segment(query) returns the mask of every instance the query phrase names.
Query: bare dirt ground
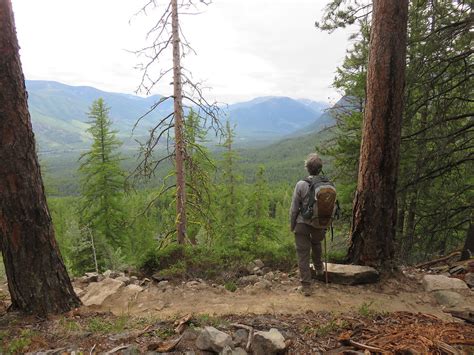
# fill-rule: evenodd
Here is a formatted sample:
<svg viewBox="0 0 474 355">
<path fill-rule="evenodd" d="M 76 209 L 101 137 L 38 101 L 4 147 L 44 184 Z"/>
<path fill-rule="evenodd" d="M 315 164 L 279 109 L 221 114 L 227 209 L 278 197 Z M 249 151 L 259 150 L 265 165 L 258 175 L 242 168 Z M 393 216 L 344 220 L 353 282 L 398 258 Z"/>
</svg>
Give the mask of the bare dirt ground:
<svg viewBox="0 0 474 355">
<path fill-rule="evenodd" d="M 183 282 L 179 281 L 160 283 L 150 282 L 139 292 L 131 292 L 126 287 L 106 298 L 100 306 L 84 307 L 68 314 L 41 320 L 12 313 L 5 314 L 5 307 L 0 313 L 0 353 L 15 353 L 32 352 L 56 349 L 56 353 L 70 353 L 75 350 L 90 353 L 106 352 L 115 349 L 119 353 L 136 353 L 159 349 L 163 341 L 177 339 L 174 321 L 189 314 L 188 329 L 180 343 L 173 349 L 176 353 L 205 354 L 197 349 L 195 343 L 196 335 L 195 328 L 211 325 L 233 335 L 236 329 L 232 328 L 233 323 L 247 324 L 258 330 L 268 330 L 273 327 L 281 331 L 287 341 L 289 354 L 306 354 L 331 351 L 344 354 L 343 337 L 363 342 L 370 341 L 391 353 L 408 349 L 414 353 L 449 353 L 454 350 L 448 346 L 457 346 L 461 354 L 474 353 L 474 328 L 451 317 L 420 284 L 421 273 L 408 276 L 401 274 L 384 278 L 376 284 L 351 286 L 315 283 L 312 296 L 304 297 L 298 290 L 299 283 L 297 277 L 284 274 L 268 280 L 261 277 L 257 282 L 239 286 L 233 293 L 222 286 L 199 280 Z M 465 307 L 474 307 L 471 291 L 465 294 Z M 9 302 L 4 283 L 0 288 L 4 306 Z"/>
<path fill-rule="evenodd" d="M 167 287 L 149 287 L 142 292 L 134 295 L 119 292 L 105 300 L 103 305 L 94 309 L 101 311 L 110 311 L 116 315 L 129 314 L 138 316 L 151 315 L 172 319 L 187 313 L 216 315 L 239 314 L 276 314 L 281 313 L 288 314 L 296 314 L 308 311 L 318 312 L 322 311 L 340 313 L 349 312 L 365 308 L 369 308 L 375 311 L 391 312 L 402 311 L 428 313 L 446 320 L 452 319 L 450 315 L 443 312 L 443 308 L 437 305 L 433 297 L 425 292 L 419 282 L 415 279 L 411 279 L 400 276 L 386 279 L 376 284 L 351 286 L 331 284 L 327 285 L 319 281 L 314 284 L 312 297 L 305 297 L 297 290 L 299 283 L 295 277 L 286 281 L 272 282 L 264 287 L 247 287 L 239 288 L 234 292 L 227 291 L 221 286 L 212 286 L 205 283 L 171 285 Z"/>
</svg>

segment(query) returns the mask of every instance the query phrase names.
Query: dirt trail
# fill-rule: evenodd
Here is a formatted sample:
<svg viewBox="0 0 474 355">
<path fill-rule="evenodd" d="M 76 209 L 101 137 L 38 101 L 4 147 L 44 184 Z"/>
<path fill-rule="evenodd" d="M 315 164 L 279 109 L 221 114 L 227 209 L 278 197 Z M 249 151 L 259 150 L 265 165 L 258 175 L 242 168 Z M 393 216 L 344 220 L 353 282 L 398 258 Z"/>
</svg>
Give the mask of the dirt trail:
<svg viewBox="0 0 474 355">
<path fill-rule="evenodd" d="M 308 310 L 315 311 L 345 312 L 370 310 L 379 311 L 403 311 L 428 313 L 447 320 L 452 318 L 442 310 L 431 295 L 424 292 L 420 285 L 417 281 L 406 278 L 385 280 L 373 285 L 346 286 L 341 285 L 318 283 L 314 285 L 312 297 L 305 297 L 297 290 L 298 282 L 293 280 L 284 285 L 277 283 L 272 283 L 269 289 L 258 288 L 250 286 L 238 289 L 234 292 L 227 291 L 221 286 L 210 286 L 205 283 L 183 284 L 162 288 L 152 285 L 140 293 L 132 294 L 125 292 L 119 292 L 107 298 L 99 310 L 110 311 L 117 315 L 126 314 L 141 316 L 158 316 L 162 318 L 175 318 L 186 313 L 217 315 L 254 313 L 259 314 L 271 313 L 276 314 L 292 314 L 303 313 Z M 472 298 L 470 302 L 472 307 Z"/>
</svg>

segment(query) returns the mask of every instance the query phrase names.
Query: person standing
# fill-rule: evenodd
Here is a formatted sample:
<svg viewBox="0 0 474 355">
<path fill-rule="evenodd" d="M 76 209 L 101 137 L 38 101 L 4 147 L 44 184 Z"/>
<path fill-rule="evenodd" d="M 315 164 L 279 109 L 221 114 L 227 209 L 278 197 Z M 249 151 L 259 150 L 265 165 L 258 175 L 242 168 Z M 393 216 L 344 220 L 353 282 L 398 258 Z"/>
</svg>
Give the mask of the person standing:
<svg viewBox="0 0 474 355">
<path fill-rule="evenodd" d="M 322 253 L 321 241 L 325 238 L 326 228 L 316 228 L 313 224 L 311 219 L 305 219 L 302 215 L 301 211 L 307 208 L 310 201 L 310 188 L 311 182 L 317 179 L 325 181 L 327 179 L 321 176 L 322 166 L 322 161 L 317 153 L 310 153 L 305 161 L 305 167 L 309 173 L 309 177 L 303 180 L 298 181 L 294 190 L 290 212 L 290 218 L 291 230 L 295 235 L 295 244 L 297 253 L 299 270 L 302 287 L 302 292 L 304 296 L 310 296 L 312 292 L 311 287 L 312 279 L 310 267 L 310 259 L 312 259 L 315 270 L 317 274 L 323 274 L 323 264 L 321 259 Z"/>
</svg>

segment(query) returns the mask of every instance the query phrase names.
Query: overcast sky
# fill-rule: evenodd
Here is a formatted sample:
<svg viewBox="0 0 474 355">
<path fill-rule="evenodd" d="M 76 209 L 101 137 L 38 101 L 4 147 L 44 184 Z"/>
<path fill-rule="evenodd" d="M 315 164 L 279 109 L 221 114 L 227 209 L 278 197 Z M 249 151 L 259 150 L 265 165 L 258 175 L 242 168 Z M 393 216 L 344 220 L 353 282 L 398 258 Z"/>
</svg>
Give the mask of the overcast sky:
<svg viewBox="0 0 474 355">
<path fill-rule="evenodd" d="M 323 33 L 314 27 L 314 22 L 320 19 L 327 0 L 214 0 L 213 4 L 203 9 L 203 13 L 197 16 L 187 16 L 182 19 L 185 34 L 197 52 L 197 56 L 187 56 L 184 65 L 191 69 L 195 78 L 202 80 L 213 89 L 206 95 L 221 102 L 232 103 L 260 96 L 274 95 L 333 102 L 340 96 L 331 86 L 336 67 L 341 64 L 348 46 L 349 30 L 340 30 L 331 34 Z M 13 0 L 13 5 L 24 73 L 27 79 L 55 80 L 71 85 L 89 85 L 103 90 L 127 93 L 135 93 L 140 81 L 140 72 L 133 68 L 142 60 L 129 52 L 141 48 L 145 43 L 145 34 L 159 14 L 157 10 L 145 15 L 133 16 L 144 2 L 140 0 Z M 168 81 L 155 89 L 154 94 L 169 94 L 170 87 Z"/>
</svg>

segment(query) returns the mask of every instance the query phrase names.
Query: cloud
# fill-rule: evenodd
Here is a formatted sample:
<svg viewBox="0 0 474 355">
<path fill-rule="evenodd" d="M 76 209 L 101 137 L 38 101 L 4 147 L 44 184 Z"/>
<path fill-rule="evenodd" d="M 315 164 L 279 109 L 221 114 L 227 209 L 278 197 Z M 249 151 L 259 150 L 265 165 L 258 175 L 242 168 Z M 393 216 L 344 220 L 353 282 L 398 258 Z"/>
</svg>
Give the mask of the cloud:
<svg viewBox="0 0 474 355">
<path fill-rule="evenodd" d="M 199 56 L 186 56 L 185 65 L 192 70 L 195 78 L 202 79 L 213 88 L 209 95 L 216 100 L 230 103 L 260 96 L 279 95 L 328 101 L 328 97 L 339 97 L 331 87 L 336 67 L 342 63 L 348 43 L 348 29 L 330 34 L 318 32 L 313 23 L 321 17 L 325 1 L 302 0 L 215 0 L 199 16 L 181 16 L 183 29 Z M 141 60 L 127 51 L 141 48 L 145 43 L 145 34 L 158 16 L 158 11 L 151 11 L 148 16 L 132 16 L 140 7 L 140 3 L 126 0 L 13 0 L 18 35 L 21 47 L 21 56 L 26 77 L 30 79 L 43 79 L 60 81 L 74 85 L 92 85 L 104 90 L 132 93 L 136 90 L 140 81 L 140 73 L 134 68 Z M 171 89 L 167 82 L 157 88 L 158 93 L 164 94 Z"/>
</svg>

